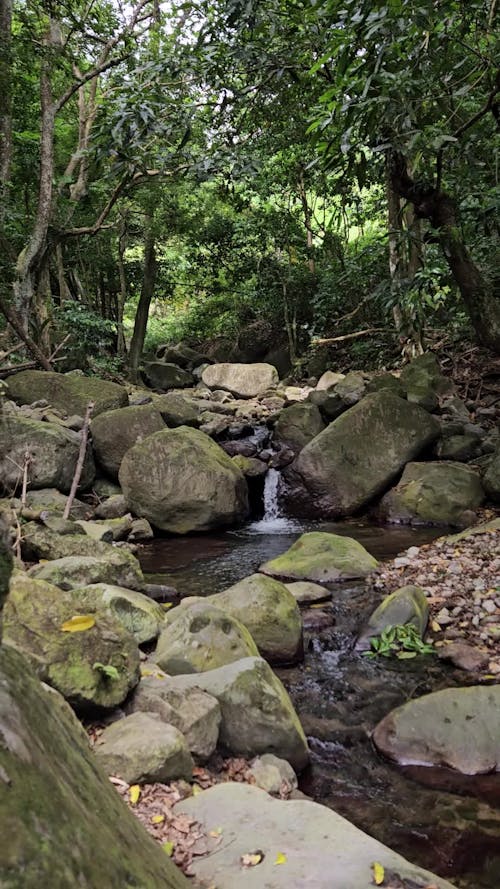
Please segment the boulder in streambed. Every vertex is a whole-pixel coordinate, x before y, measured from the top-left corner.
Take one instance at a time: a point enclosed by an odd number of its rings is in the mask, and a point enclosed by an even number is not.
[[[221,718],[220,705],[214,697],[197,688],[193,688],[181,690],[172,688],[165,681],[168,677],[159,668],[146,664],[141,669],[141,679],[127,708],[129,712],[141,712],[157,714],[163,722],[174,726],[184,735],[190,752],[197,760],[206,761],[214,752],[218,741]]]
[[[210,529],[239,522],[248,515],[248,489],[243,475],[221,448],[201,431],[182,426],[175,429],[155,433],[129,450],[122,461],[119,475],[121,484],[129,509],[138,516],[147,518],[157,528],[179,534]]]
[[[21,544],[23,557],[29,561],[42,560],[54,560],[72,556],[86,556],[98,558],[104,558],[122,552],[107,541],[92,539],[77,522],[65,523],[64,532],[62,524],[59,525],[57,518],[46,520],[52,522],[58,530],[53,530],[49,527],[35,522],[30,522],[23,526],[23,531]]]
[[[496,504],[500,504],[500,449],[498,449],[489,463],[483,478],[483,486],[490,499]]]
[[[157,638],[164,623],[165,611],[160,605],[147,596],[137,591],[106,583],[99,583],[77,588],[75,594],[79,607],[84,611],[103,610],[108,612],[122,624],[128,632],[132,634],[138,644],[148,642]]]
[[[235,889],[244,885],[246,889],[306,889],[374,889],[373,863],[378,862],[384,867],[386,878],[392,873],[400,875],[397,879],[385,880],[386,885],[453,889],[452,884],[411,863],[349,822],[333,810],[307,799],[277,800],[255,786],[228,782],[211,788],[176,804],[174,810],[176,814],[184,814],[199,821],[207,832],[217,823],[224,839],[213,855],[193,858],[192,868],[195,877],[207,885],[216,885],[218,889]],[[255,850],[261,850],[262,857],[257,867],[242,867],[242,858]]]
[[[400,481],[393,489],[386,494],[379,504],[378,513],[385,521],[404,524],[454,525],[462,526],[468,523],[466,512],[477,509],[484,500],[484,491],[477,471],[460,463],[447,463],[441,462],[410,463],[406,466]]]
[[[284,687],[265,660],[258,657],[248,657],[208,672],[173,677],[166,680],[171,688],[183,690],[195,687],[202,689],[219,701],[222,715],[219,739],[223,751],[231,754],[251,757],[265,753],[273,753],[277,756],[286,759],[298,772],[308,764],[309,753],[305,736],[298,717]]]
[[[119,469],[124,455],[133,445],[143,440],[149,435],[165,429],[165,424],[160,414],[151,403],[146,405],[131,406],[102,413],[91,422],[91,431],[94,450],[99,463],[112,478],[118,478]]]
[[[146,364],[144,368],[143,374],[149,386],[155,389],[161,390],[180,389],[193,386],[194,380],[191,373],[172,363],[168,363],[161,361],[155,361]]]
[[[7,889],[40,889],[44,887],[66,887],[120,889],[133,886],[146,888],[188,889],[191,885],[128,809],[102,770],[89,746],[86,734],[63,698],[36,678],[24,657],[10,646],[2,645],[0,651],[0,771],[3,790],[0,794],[0,833],[2,840],[0,859],[0,884]]]
[[[388,714],[377,726],[372,736],[377,749],[390,759],[402,765],[444,766],[468,775],[483,774],[500,770],[500,685],[443,689],[412,700]]]
[[[310,402],[297,402],[281,411],[277,422],[274,428],[273,440],[289,446],[297,453],[321,432],[325,427],[319,408]]]
[[[400,380],[407,394],[407,401],[420,405],[428,410],[434,410],[438,405],[441,396],[452,394],[454,389],[452,381],[442,374],[438,361],[434,353],[428,352],[416,358],[409,364],[404,367],[400,376]]]
[[[245,578],[224,591],[208,597],[208,601],[242,623],[250,633],[262,657],[274,664],[290,664],[302,659],[303,652],[301,615],[296,600],[284,584],[263,574],[256,573]]]
[[[203,370],[202,377],[203,383],[211,389],[221,389],[226,390],[238,397],[245,398],[253,398],[276,386],[279,381],[278,372],[274,366],[265,363],[243,364],[231,363],[211,364]]]
[[[420,586],[406,585],[387,596],[371,615],[366,625],[361,632],[356,643],[356,650],[366,650],[370,648],[370,640],[381,635],[388,627],[401,626],[411,624],[418,632],[422,639],[428,624],[429,608],[425,592]]]
[[[178,779],[192,780],[193,761],[184,737],[174,726],[166,724],[155,714],[137,712],[108,725],[99,737],[94,749],[99,762],[108,775],[117,775],[130,784],[138,784],[159,782],[163,783]]]
[[[387,389],[367,396],[340,416],[306,446],[284,474],[288,485],[287,500],[291,510],[300,514],[311,513],[315,516],[336,517],[354,514],[376,496],[384,492],[406,463],[416,456],[439,435],[440,428],[438,422],[418,405],[409,403]]]
[[[125,387],[96,377],[88,377],[78,374],[64,374],[35,370],[26,370],[8,377],[9,396],[19,404],[31,404],[36,401],[45,400],[54,408],[69,415],[74,414],[83,417],[90,401],[94,404],[92,416],[95,417],[102,412],[126,406],[128,402],[128,396]]]
[[[61,589],[67,590],[98,583],[111,583],[134,590],[142,590],[144,583],[144,578],[138,562],[132,554],[121,548],[115,548],[110,546],[108,554],[97,557],[74,555],[42,563],[31,568],[28,573],[32,577],[49,582]]]
[[[241,659],[245,657],[258,655],[258,649],[248,630],[239,620],[203,599],[190,602],[186,601],[169,613],[165,627],[161,633],[154,656],[154,661],[167,673],[173,675],[204,672]]]
[[[41,489],[33,489],[27,491],[26,500],[26,505],[35,511],[47,511],[51,514],[60,514],[64,513],[67,500],[67,496],[63,494],[55,488],[45,488]],[[75,520],[80,519],[84,520],[92,514],[92,507],[76,498],[72,502],[70,513],[70,518]]]
[[[286,588],[290,591],[299,605],[303,605],[323,601],[332,597],[332,592],[318,584],[308,581],[296,581],[285,584]]]
[[[14,647],[28,659],[39,677],[60,692],[76,709],[85,710],[91,707],[114,708],[122,702],[139,681],[139,651],[135,641],[118,620],[102,610],[90,610],[83,615],[77,595],[28,576],[22,572],[11,577],[10,588],[3,614],[3,643]],[[74,620],[79,615],[83,621]]]
[[[366,576],[377,567],[377,562],[357,540],[325,532],[307,532],[301,536],[286,552],[260,566],[259,571],[267,575],[288,581],[296,580],[327,584]]]
[[[61,492],[68,493],[72,484],[80,448],[80,434],[54,423],[43,422],[24,418],[16,414],[0,416],[0,486],[7,492],[14,491],[22,478],[25,455],[29,452],[28,485],[32,488],[56,488]],[[95,467],[91,449],[88,445],[79,486],[82,491],[91,485],[95,475]]]
[[[188,426],[197,427],[200,422],[200,417],[202,412],[207,409],[207,404],[206,400],[174,392],[161,395],[154,395],[153,404],[169,428],[174,428],[180,426]]]

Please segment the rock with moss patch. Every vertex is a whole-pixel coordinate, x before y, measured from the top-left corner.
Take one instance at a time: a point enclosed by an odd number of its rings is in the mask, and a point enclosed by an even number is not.
[[[78,597],[74,594],[18,572],[11,580],[9,594],[3,613],[4,643],[13,646],[27,657],[39,677],[58,690],[77,709],[84,710],[94,706],[110,709],[119,705],[139,682],[139,652],[135,641],[118,620],[102,610],[88,609],[89,625],[86,629],[64,630],[63,626],[74,617],[82,614]]]
[[[378,563],[359,542],[351,538],[324,532],[307,532],[301,536],[285,553],[261,565],[259,570],[265,574],[285,580],[301,580],[322,583],[331,583],[356,578],[364,577],[376,568]]]
[[[338,517],[353,514],[378,495],[384,492],[406,463],[417,455],[439,435],[440,428],[438,422],[419,406],[408,402],[387,390],[367,396],[336,419],[303,449],[292,465],[284,471],[288,486],[287,499],[290,509],[297,514],[311,514],[315,516]]]
[[[132,554],[123,549],[118,549],[110,546],[106,556],[93,557],[89,556],[70,556],[54,560],[34,566],[29,571],[30,576],[46,581],[66,590],[97,583],[109,583],[135,590],[142,590],[144,583],[144,578],[138,562]]]
[[[150,598],[137,591],[106,583],[100,583],[79,587],[75,590],[75,595],[82,610],[106,610],[121,623],[134,637],[138,644],[148,642],[157,638],[163,625],[165,614],[164,609]]]
[[[143,889],[188,889],[191,885],[144,829],[113,788],[90,749],[86,735],[70,708],[56,692],[39,682],[33,674],[25,658],[9,646],[0,646],[0,657],[0,771],[3,781],[0,796],[0,830],[2,841],[0,860],[0,884],[6,889],[40,889],[44,887],[78,887],[82,889],[129,889],[133,886]]]
[[[64,513],[67,501],[67,496],[63,494],[55,488],[45,488],[37,490],[33,489],[27,491],[26,501],[27,506],[35,510],[46,511],[50,513],[60,514]],[[70,518],[74,520],[79,519],[83,520],[89,517],[92,513],[92,508],[87,504],[75,497],[72,503],[70,513]]]
[[[143,374],[147,381],[148,385],[155,389],[164,390],[192,387],[194,381],[192,374],[172,363],[168,363],[161,361],[154,361],[146,364],[144,368]]]
[[[168,676],[156,667],[151,668],[147,663],[141,670],[141,680],[135,691],[128,708],[131,713],[138,711],[157,714],[164,722],[174,726],[184,735],[190,752],[199,760],[206,761],[214,752],[217,745],[221,720],[221,712],[219,703],[214,697],[197,688],[182,690],[171,688],[166,680]]]
[[[120,466],[125,453],[135,444],[142,441],[149,435],[164,429],[165,424],[160,414],[151,403],[146,405],[131,406],[102,413],[92,421],[91,428],[94,451],[100,464],[111,477],[117,479]]]
[[[118,551],[104,540],[94,539],[87,535],[81,525],[75,522],[67,523],[67,529],[62,533],[62,527],[58,527],[56,518],[47,522],[54,522],[54,531],[51,527],[34,522],[30,522],[23,526],[22,545],[23,556],[27,561],[46,560],[54,560],[77,555],[95,557],[105,557]]]
[[[285,584],[286,588],[291,592],[297,602],[304,605],[309,603],[313,603],[323,601],[332,597],[332,593],[327,589],[318,584],[308,581],[296,581]]]
[[[500,448],[493,456],[489,463],[483,478],[483,486],[490,499],[496,504],[500,504]]]
[[[444,766],[468,775],[483,774],[500,770],[500,685],[444,689],[412,700],[388,714],[377,726],[373,734],[373,740],[377,748],[386,756],[401,765]]]
[[[178,779],[191,780],[194,763],[183,735],[174,726],[166,724],[155,714],[137,712],[113,723],[104,729],[98,740],[94,749],[99,762],[109,775],[117,775],[130,784],[163,783]]]
[[[425,353],[415,359],[403,368],[400,376],[400,380],[407,394],[408,401],[420,405],[428,410],[433,410],[439,405],[439,397],[452,394],[454,389],[452,381],[442,374],[437,357],[432,353]]]
[[[473,469],[458,463],[430,462],[426,463],[410,463],[406,466],[400,481],[382,500],[379,505],[379,514],[386,521],[404,524],[452,525],[464,526],[464,512],[477,509],[484,500],[484,492],[478,473]]]
[[[297,402],[281,411],[277,422],[274,428],[273,439],[290,447],[297,453],[323,430],[325,426],[319,408],[310,402]]]
[[[156,528],[180,534],[234,524],[248,515],[248,492],[246,482],[242,474],[220,447],[201,431],[185,427],[155,433],[129,450],[123,459],[120,471],[120,481],[129,509],[138,516],[147,518]]]
[[[366,650],[370,648],[370,640],[381,635],[388,627],[410,624],[415,627],[422,639],[428,623],[429,609],[425,592],[420,586],[406,585],[387,596],[371,615],[366,625],[361,632],[356,644],[356,650]]]
[[[255,785],[270,794],[279,794],[284,790],[288,793],[296,789],[298,785],[297,778],[293,769],[287,761],[275,756],[272,754],[265,754],[253,761],[250,772],[254,780]]]
[[[166,672],[173,675],[211,670],[245,657],[259,654],[256,645],[249,632],[242,623],[219,608],[205,601],[186,602],[169,613],[167,623],[160,636],[154,656],[155,662]]]
[[[126,406],[128,402],[128,396],[125,387],[99,378],[73,374],[61,374],[52,372],[33,370],[26,370],[9,377],[9,396],[19,404],[30,404],[39,400],[45,400],[54,408],[69,415],[76,414],[83,417],[90,401],[94,405],[92,414],[94,417],[103,412]]]
[[[60,492],[68,493],[71,487],[79,454],[80,444],[80,434],[56,424],[27,419],[17,414],[0,416],[0,484],[5,491],[14,491],[22,478],[25,455],[29,452],[28,483],[30,488],[57,488]],[[91,448],[88,446],[84,462],[79,489],[84,490],[90,486],[95,476],[95,468]]]
[[[224,591],[208,597],[208,601],[245,625],[256,644],[261,655],[273,663],[294,663],[301,659],[303,654],[302,635],[302,621],[296,600],[284,584],[270,577],[256,573],[245,578]]]
[[[265,660],[257,657],[249,657],[205,673],[173,677],[165,681],[173,688],[182,690],[198,687],[217,699],[221,707],[222,719],[219,738],[219,742],[223,750],[231,754],[251,757],[265,753],[272,753],[287,760],[297,772],[307,765],[309,758],[307,743],[302,727],[285,688]]]
[[[200,416],[203,411],[207,409],[207,403],[205,399],[195,398],[191,396],[173,392],[162,395],[154,395],[154,406],[170,429],[180,426],[185,426],[198,427],[200,420]]]

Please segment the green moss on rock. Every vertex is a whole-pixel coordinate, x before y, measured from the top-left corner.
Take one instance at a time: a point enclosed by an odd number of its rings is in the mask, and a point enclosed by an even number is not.
[[[262,565],[259,570],[265,574],[285,580],[305,580],[321,583],[331,583],[347,579],[363,577],[376,568],[378,563],[359,542],[354,539],[324,532],[309,532],[302,535],[286,552]]]
[[[28,404],[43,399],[56,409],[69,415],[74,414],[84,417],[89,401],[94,403],[93,413],[94,417],[103,412],[126,406],[128,402],[128,396],[125,388],[115,383],[93,377],[34,370],[27,370],[11,376],[8,383],[10,397],[19,404]]]

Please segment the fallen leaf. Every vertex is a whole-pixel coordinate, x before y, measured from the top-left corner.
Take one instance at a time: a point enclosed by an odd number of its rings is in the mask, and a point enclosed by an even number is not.
[[[287,862],[287,856],[283,853],[282,852],[278,852],[274,863],[276,865],[281,865]]]
[[[375,885],[380,886],[384,883],[385,873],[384,868],[379,862],[375,862],[372,864],[373,876],[373,881]]]
[[[259,850],[251,853],[247,853],[242,855],[240,860],[243,867],[253,867],[261,863],[264,858],[264,853]]]
[[[192,795],[195,796],[196,796],[202,792],[202,788],[197,784],[193,784],[192,787]]]
[[[173,605],[175,603],[169,602],[165,603],[161,603],[162,608],[165,610],[166,610],[170,609]]]
[[[159,814],[151,816],[151,823],[156,824],[160,824],[164,822],[165,820],[165,815]]]
[[[431,629],[435,632],[440,632],[441,630],[441,626],[436,620],[432,620],[431,623]]]
[[[175,844],[171,841],[167,841],[161,845],[166,854],[170,857],[172,856],[175,846]]]
[[[141,794],[141,790],[140,786],[136,784],[131,786],[129,790],[129,797],[131,805],[137,804]]]
[[[60,626],[60,630],[66,632],[79,632],[87,630],[91,628],[95,625],[95,617],[92,615],[74,615],[73,617],[66,621]]]
[[[222,834],[222,827],[219,827],[215,829],[210,831],[209,832],[209,836],[215,838],[220,837]]]

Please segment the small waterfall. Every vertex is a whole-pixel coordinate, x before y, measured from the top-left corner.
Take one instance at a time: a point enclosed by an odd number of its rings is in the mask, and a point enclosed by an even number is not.
[[[278,498],[281,476],[277,469],[270,468],[267,473],[265,479],[263,499],[264,505],[264,511],[263,522],[270,522],[282,517],[279,505]]]

